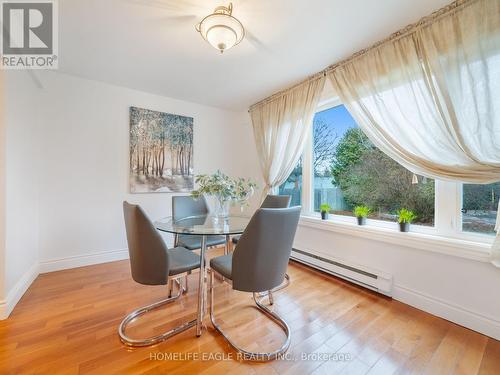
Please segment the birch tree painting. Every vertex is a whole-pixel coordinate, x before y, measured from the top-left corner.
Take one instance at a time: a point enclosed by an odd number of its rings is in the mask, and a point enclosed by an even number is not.
[[[134,107],[130,107],[130,189],[131,193],[164,192],[186,192],[193,190],[193,118]]]

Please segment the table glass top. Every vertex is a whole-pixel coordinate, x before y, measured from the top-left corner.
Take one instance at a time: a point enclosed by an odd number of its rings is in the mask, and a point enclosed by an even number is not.
[[[250,220],[250,217],[238,216],[231,215],[231,216],[225,218],[206,215],[201,216],[196,216],[179,219],[174,220],[172,217],[166,217],[155,222],[155,225],[158,230],[166,232],[180,234],[203,235],[233,235],[243,233]]]

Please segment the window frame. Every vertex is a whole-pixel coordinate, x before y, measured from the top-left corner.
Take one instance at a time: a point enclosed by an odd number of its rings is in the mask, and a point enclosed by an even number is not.
[[[435,196],[434,200],[435,208],[434,227],[412,224],[411,231],[414,235],[423,235],[427,237],[432,237],[465,241],[482,244],[492,244],[494,236],[480,233],[466,232],[462,230],[462,215],[463,183],[435,179]],[[313,164],[313,126],[307,138],[302,155],[302,192],[301,199],[302,211],[301,215],[307,222],[308,227],[316,221],[311,219],[320,219],[320,213],[314,211],[314,201],[313,186],[314,181]],[[379,229],[384,232],[391,229],[398,232],[396,223],[368,218],[366,225],[368,229]],[[344,215],[330,214],[325,224],[330,223],[351,226],[357,222],[355,217]],[[316,109],[315,114],[343,104],[339,98],[333,97],[320,102]]]

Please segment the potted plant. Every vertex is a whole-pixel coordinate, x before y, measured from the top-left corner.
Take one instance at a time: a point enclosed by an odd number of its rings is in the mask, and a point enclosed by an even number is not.
[[[358,223],[358,225],[365,225],[366,223],[366,219],[369,214],[371,211],[369,207],[362,205],[355,207],[353,212],[357,219]]]
[[[329,204],[323,203],[325,204],[321,204],[320,207],[321,216],[322,220],[327,220],[330,212],[331,208]]]
[[[229,205],[233,203],[238,203],[244,205],[253,194],[257,185],[249,179],[239,178],[234,179],[222,173],[221,171],[218,171],[211,175],[197,175],[195,181],[198,185],[198,189],[192,191],[191,194],[195,199],[203,195],[214,196],[216,200],[216,204],[214,216],[219,217],[227,217],[229,213]]]
[[[413,211],[403,208],[397,212],[398,216],[398,222],[400,227],[400,231],[403,232],[408,232],[410,224],[416,217],[415,213]]]

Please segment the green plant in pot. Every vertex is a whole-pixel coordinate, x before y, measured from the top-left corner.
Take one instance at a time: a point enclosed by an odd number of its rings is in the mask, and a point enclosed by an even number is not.
[[[400,227],[400,231],[403,232],[408,232],[411,222],[417,218],[415,217],[417,217],[413,211],[403,208],[397,212],[398,216],[398,222]]]
[[[331,209],[330,205],[325,203],[326,204],[321,204],[320,207],[321,216],[322,220],[327,220],[329,216],[329,213]]]
[[[371,211],[369,207],[362,205],[355,207],[353,212],[357,219],[358,225],[365,225],[366,223],[366,219],[369,214]]]

